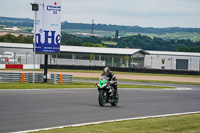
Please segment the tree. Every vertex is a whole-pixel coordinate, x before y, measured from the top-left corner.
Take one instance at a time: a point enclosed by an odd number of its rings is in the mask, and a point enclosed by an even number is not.
[[[21,56],[18,57],[18,61],[21,65]]]
[[[126,65],[126,67],[128,67],[128,63],[130,58],[127,54],[124,58]]]
[[[161,58],[163,59],[161,61],[163,66],[165,63],[165,58]]]
[[[91,63],[94,58],[94,55],[92,54],[90,54],[90,60],[89,58],[90,62]]]

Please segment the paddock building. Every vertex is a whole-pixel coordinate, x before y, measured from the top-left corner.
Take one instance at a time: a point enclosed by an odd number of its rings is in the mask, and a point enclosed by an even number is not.
[[[49,55],[48,64],[71,65],[94,66],[99,66],[122,67],[136,68],[159,69],[176,69],[193,70],[200,71],[200,53],[177,52],[155,51],[148,51],[140,49],[113,48],[88,47],[70,46],[63,46],[63,44],[60,48],[60,54],[56,55]],[[33,44],[10,43],[6,43],[0,42],[0,65],[9,64],[33,64]],[[44,64],[44,55],[40,54],[36,54],[35,59],[35,64]]]

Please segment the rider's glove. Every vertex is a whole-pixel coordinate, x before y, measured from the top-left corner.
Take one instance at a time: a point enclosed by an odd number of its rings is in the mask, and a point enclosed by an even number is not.
[[[114,82],[112,81],[110,81],[110,84],[114,84]]]

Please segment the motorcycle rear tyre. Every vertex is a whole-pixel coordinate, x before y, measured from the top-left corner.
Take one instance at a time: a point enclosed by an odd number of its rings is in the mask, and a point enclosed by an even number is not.
[[[119,96],[118,92],[116,92],[115,97],[116,97],[114,101],[114,102],[111,103],[112,106],[117,106],[119,101]]]

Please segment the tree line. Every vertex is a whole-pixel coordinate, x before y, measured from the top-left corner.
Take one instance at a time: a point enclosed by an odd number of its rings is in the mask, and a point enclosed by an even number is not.
[[[33,43],[33,36],[25,36],[21,35],[17,36],[11,34],[7,34],[3,36],[0,36],[0,42],[16,43]]]
[[[63,32],[62,31],[61,41],[61,45],[76,46],[98,47],[104,47],[123,48],[134,48],[147,50],[166,51],[172,51],[191,52],[200,52],[200,42],[194,42],[190,40],[164,40],[160,38],[151,38],[147,36],[141,35],[140,34],[132,36],[122,37],[116,40],[116,38],[106,37],[97,37],[93,36],[89,37],[81,37]],[[0,42],[22,43],[33,43],[33,36],[28,36],[26,37],[22,35],[16,36],[10,34],[6,34],[8,35],[0,36]],[[117,41],[117,45],[110,45],[102,43],[105,41]]]
[[[117,28],[119,31],[126,32],[143,33],[150,33],[163,34],[168,33],[185,32],[191,32],[200,33],[200,28],[182,28],[178,27],[160,28],[149,27],[131,26],[118,25],[104,24],[94,24],[94,28],[95,30],[112,31],[116,31]],[[27,18],[16,18],[4,17],[0,17],[0,25],[10,26],[25,27],[33,27],[34,20]],[[79,23],[70,23],[66,21],[62,22],[62,29],[64,30],[69,29],[73,29],[86,30],[84,29],[90,30],[91,28],[91,24]]]
[[[130,26],[118,25],[114,25],[108,24],[110,25],[104,24],[94,24],[94,28],[95,30],[112,31],[116,31],[117,28],[119,31],[126,32],[144,33],[150,33],[163,34],[168,33],[185,32],[193,32],[200,33],[200,28],[183,28],[177,27],[161,28],[146,27],[134,26]],[[81,30],[91,29],[91,24],[77,23],[70,23],[66,21],[62,23],[62,29],[83,29]]]
[[[70,34],[65,33],[67,32],[62,32],[61,40],[61,45],[78,46],[96,47],[105,47],[102,44],[101,39],[94,36],[88,37],[80,37]],[[33,36],[25,36],[21,35],[17,36],[14,35],[9,33],[10,34],[8,34],[1,36],[0,37],[0,42],[17,43],[26,43],[33,44]]]
[[[139,34],[137,35],[125,37],[122,37],[118,39],[118,42],[116,46],[113,47],[117,47],[122,48],[128,47],[131,48],[136,48],[148,50],[165,51],[181,51],[179,50],[185,51],[183,50],[187,51],[186,48],[191,47],[200,47],[200,42],[193,42],[190,40],[168,40],[162,40],[164,39],[153,37],[155,38],[151,38],[147,36],[142,36]],[[183,49],[184,48],[186,49]]]

